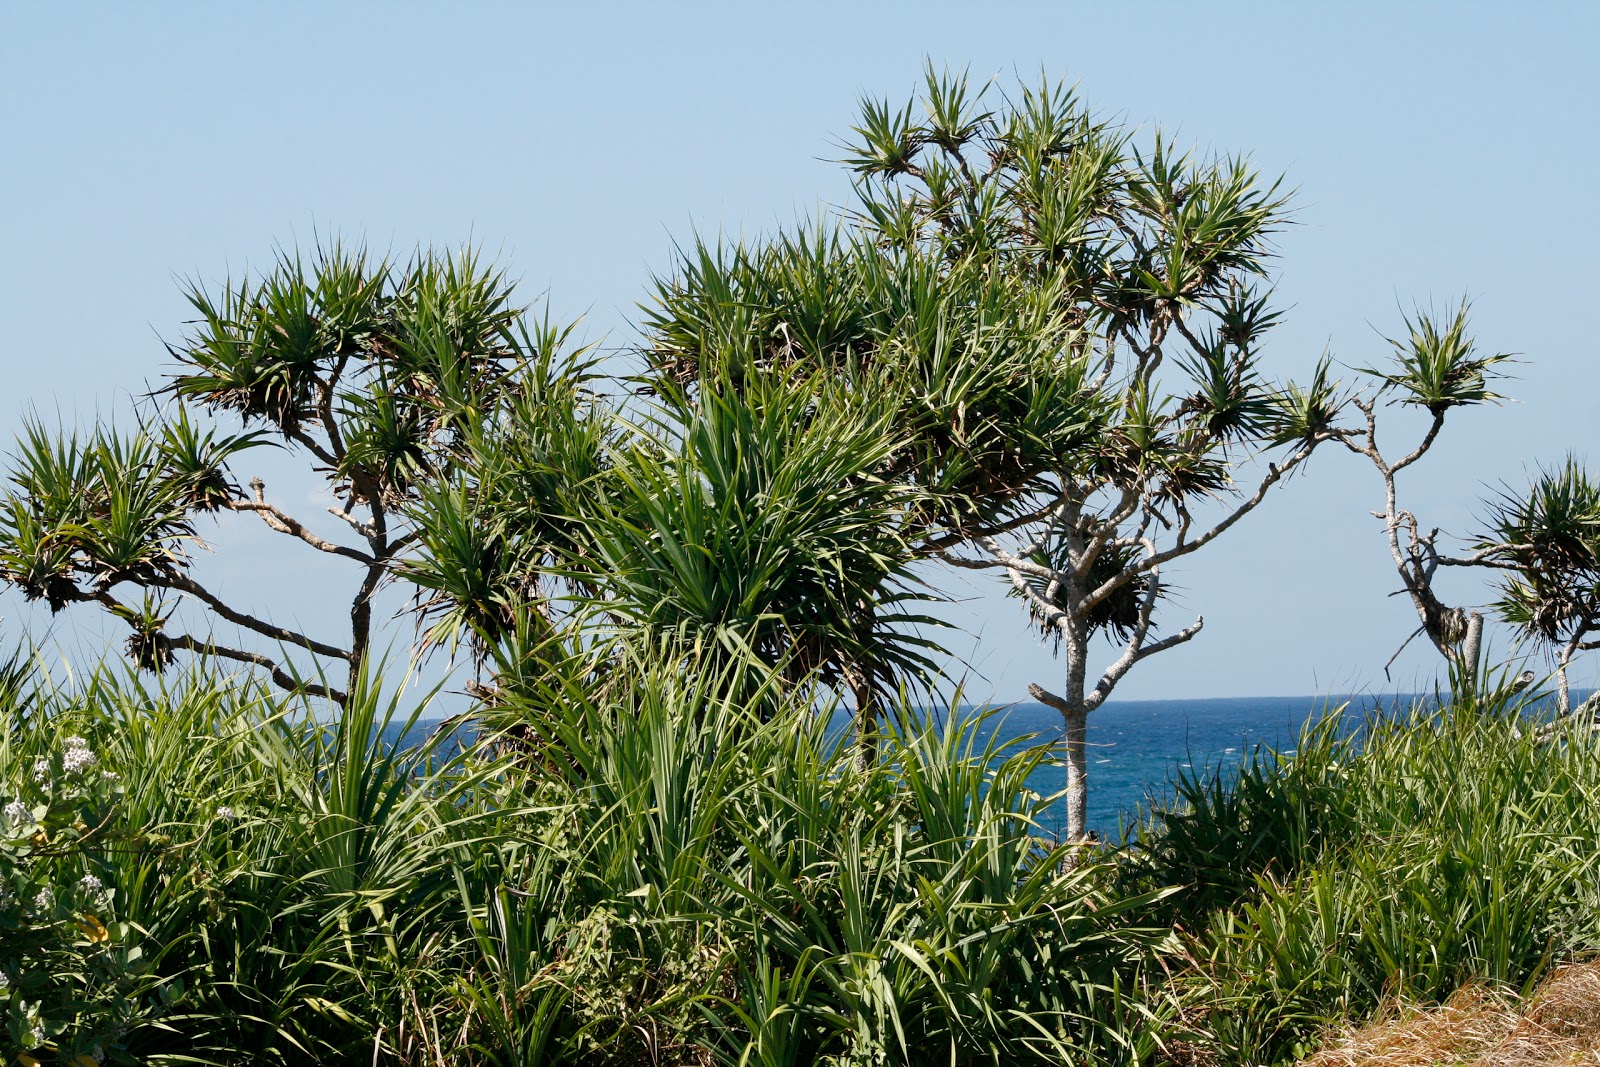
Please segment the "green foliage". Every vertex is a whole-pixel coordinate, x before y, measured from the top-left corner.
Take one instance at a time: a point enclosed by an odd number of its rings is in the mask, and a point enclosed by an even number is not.
[[[1101,867],[1063,868],[1070,851],[1031,835],[1043,803],[1025,784],[1049,750],[980,744],[974,722],[950,728],[902,710],[887,729],[880,761],[860,768],[808,699],[787,699],[787,686],[735,701],[726,683],[624,655],[604,664],[546,656],[565,666],[486,712],[482,745],[456,753],[440,733],[420,749],[393,751],[379,739],[425,711],[358,685],[339,724],[310,721],[293,698],[205,673],[174,674],[155,689],[105,669],[68,690],[34,675],[19,682],[30,712],[12,719],[0,747],[0,781],[17,782],[66,730],[94,738],[95,770],[119,774],[117,795],[95,799],[95,831],[72,838],[69,817],[29,808],[69,850],[20,854],[29,871],[45,869],[76,922],[25,926],[52,944],[51,997],[29,986],[17,995],[39,1008],[46,1051],[101,1046],[118,1062],[278,1062],[379,1057],[394,1062],[520,1063],[899,1062],[935,1057],[960,1063],[1052,1062],[1064,1052],[1107,1054],[1125,1040],[1115,992],[1170,935],[1138,919],[1157,894],[1113,896]],[[92,912],[62,891],[90,870],[103,882],[103,906]],[[19,973],[8,938],[5,968],[15,981],[41,952],[29,941]]]
[[[466,477],[461,467],[483,460],[485,429],[509,424],[566,428],[582,419],[590,364],[566,348],[572,329],[529,323],[505,274],[470,250],[451,256],[427,251],[400,265],[336,243],[308,257],[284,252],[262,277],[231,280],[215,292],[196,284],[186,293],[198,316],[182,341],[168,347],[178,366],[163,391],[172,401],[145,409],[134,434],[97,424],[88,434],[53,432],[31,420],[17,444],[6,493],[0,494],[0,579],[57,611],[75,602],[96,602],[129,625],[128,654],[137,667],[159,671],[180,651],[207,652],[266,668],[277,685],[344,702],[350,695],[329,685],[303,685],[282,662],[257,650],[218,644],[212,635],[171,634],[166,626],[179,599],[280,648],[312,653],[318,672],[338,661],[357,685],[371,638],[372,596],[421,541],[426,550],[412,574],[432,638],[454,642],[467,622],[487,624],[506,591],[480,573],[492,563],[458,554],[475,547],[447,531],[417,530],[414,509],[446,505]],[[353,562],[348,638],[323,642],[231,605],[198,582],[190,565],[198,515],[225,510],[255,513],[272,530]],[[323,536],[267,499],[263,482],[252,480],[247,495],[230,469],[242,452],[269,442],[298,454],[333,491],[336,514],[358,538],[354,545]],[[581,447],[556,458],[565,476],[577,476]],[[242,423],[242,434],[219,428]]]
[[[1524,494],[1506,490],[1492,504],[1478,547],[1498,550],[1498,559],[1506,566],[1496,611],[1524,635],[1556,645],[1581,639],[1600,624],[1600,485],[1570,456],[1558,468],[1541,471]]]
[[[1364,1018],[1389,997],[1436,1003],[1470,980],[1526,989],[1555,960],[1600,946],[1600,899],[1593,894],[1594,856],[1600,852],[1600,748],[1586,735],[1549,745],[1514,730],[1520,706],[1489,703],[1369,722],[1358,735],[1341,732],[1337,714],[1310,728],[1290,755],[1259,755],[1233,779],[1187,777],[1179,782],[1177,804],[1140,826],[1132,885],[1184,883],[1191,888],[1165,902],[1173,921],[1188,931],[1193,966],[1172,989],[1192,1039],[1216,1048],[1228,1063],[1287,1062],[1308,1054],[1326,1027]]]
[[[28,599],[44,599],[55,612],[71,603],[96,599],[124,581],[162,590],[180,582],[190,563],[187,546],[196,539],[191,512],[211,510],[236,490],[225,468],[228,458],[258,443],[258,434],[227,436],[198,429],[181,407],[166,423],[125,436],[109,426],[97,426],[85,436],[52,432],[34,419],[26,423],[8,479],[14,487],[0,506],[0,579],[17,586]]]
[[[701,402],[640,433],[613,461],[609,477],[584,515],[592,579],[609,622],[650,641],[668,638],[699,662],[706,657],[784,672],[797,680],[820,670],[823,681],[836,685],[853,670],[874,671],[877,685],[892,686],[896,677],[928,675],[937,669],[922,651],[936,648],[909,628],[934,620],[896,608],[917,598],[906,589],[911,552],[904,531],[919,502],[904,486],[880,474],[902,443],[885,412],[865,401],[850,405],[818,399],[823,390],[808,383],[755,377],[738,394],[704,391]]]
[[[26,745],[7,735],[0,743],[0,927],[0,1057],[38,1057],[53,1052],[59,1062],[133,1062],[121,1049],[121,1035],[148,1014],[142,1001],[152,985],[131,925],[118,916],[122,909],[105,857],[123,843],[114,825],[124,788],[116,772],[104,770],[88,738],[56,733]],[[25,662],[15,657],[0,672],[0,703],[9,719],[21,725],[37,713],[27,687]]]
[[[948,522],[967,512],[992,516],[1018,494],[1036,488],[1062,457],[1087,444],[1106,415],[1101,401],[1084,389],[1089,371],[1079,336],[1051,290],[1020,291],[998,266],[971,261],[950,266],[941,255],[918,249],[883,255],[867,237],[818,226],[809,234],[781,237],[762,248],[713,249],[701,243],[681,260],[678,277],[656,281],[656,304],[645,309],[652,383],[669,393],[675,384],[737,389],[752,374],[788,368],[819,386],[818,401],[839,409],[854,402],[887,409],[903,441],[883,473],[908,480],[930,494],[931,515]],[[822,382],[840,382],[845,388],[821,389]]]
[[[452,476],[420,489],[416,501],[405,512],[417,531],[416,551],[396,568],[400,576],[417,588],[418,617],[427,623],[423,643],[453,649],[465,641],[481,651],[508,636],[531,605],[545,605],[558,591],[563,570],[571,574],[588,552],[581,520],[597,489],[596,480],[606,476],[619,432],[612,413],[598,405],[588,391],[595,377],[594,364],[579,351],[567,356],[573,327],[543,321],[530,331],[523,346],[533,355],[520,367],[518,386],[474,416],[462,435]]]
[[[1475,342],[1467,332],[1469,305],[1464,300],[1443,325],[1427,312],[1406,320],[1407,337],[1388,340],[1394,350],[1397,369],[1392,373],[1366,370],[1400,393],[1400,403],[1422,406],[1436,417],[1453,407],[1497,401],[1502,398],[1488,388],[1496,373],[1494,367],[1511,359],[1509,354],[1482,355],[1478,352]]]

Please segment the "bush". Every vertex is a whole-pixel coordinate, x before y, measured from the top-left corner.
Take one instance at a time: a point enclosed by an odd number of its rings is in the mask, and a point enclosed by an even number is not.
[[[6,854],[57,888],[62,921],[29,920],[30,942],[6,941],[30,962],[49,951],[50,994],[20,988],[14,1000],[38,1007],[15,1050],[58,1061],[100,1050],[121,1063],[363,1061],[483,1063],[1004,1063],[1118,1055],[1131,1030],[1122,992],[1171,935],[1142,920],[1157,893],[1115,894],[1103,866],[1069,864],[1070,851],[1031,835],[1043,803],[1025,784],[1049,750],[983,746],[975,722],[949,729],[903,709],[886,732],[881,761],[861,767],[808,700],[732,702],[714,680],[612,662],[605,685],[581,673],[486,710],[481,743],[448,754],[442,738],[402,751],[383,741],[425,712],[361,684],[338,724],[318,724],[289,696],[201,671],[154,688],[109,669],[70,689],[24,678],[28,715],[14,717],[0,750],[0,781],[26,779],[53,737],[94,737],[94,774],[71,777],[73,806],[28,812],[71,850]],[[60,892],[94,871],[116,913]]]
[[[1174,921],[1188,930],[1193,965],[1171,989],[1194,1039],[1210,1046],[1228,1062],[1275,1062],[1305,1056],[1328,1025],[1367,1016],[1387,998],[1436,1003],[1472,980],[1525,990],[1555,961],[1600,946],[1600,903],[1595,875],[1600,843],[1600,748],[1587,734],[1544,745],[1518,729],[1520,708],[1457,706],[1369,724],[1357,734],[1341,733],[1332,717],[1309,728],[1293,755],[1260,755],[1232,780],[1189,778],[1178,783],[1178,810],[1154,817],[1143,829],[1137,879],[1188,885],[1168,902]]]

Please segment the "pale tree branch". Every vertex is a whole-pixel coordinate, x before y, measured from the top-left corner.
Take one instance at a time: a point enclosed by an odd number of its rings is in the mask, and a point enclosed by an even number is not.
[[[1042,596],[1029,584],[1025,575],[1014,568],[1007,566],[1007,575],[1014,589],[1040,614],[1043,626],[1058,626],[1068,618],[1068,614],[1050,600]]]
[[[252,511],[259,515],[268,527],[278,532],[295,537],[321,551],[346,557],[367,565],[373,564],[373,557],[358,550],[331,542],[310,531],[300,522],[266,501],[264,497],[264,482],[258,477],[251,480],[250,485],[255,494],[255,499],[247,501],[230,501],[227,506],[234,511]]]
[[[1139,661],[1189,641],[1203,629],[1204,617],[1197,617],[1196,621],[1188,627],[1153,644],[1137,648],[1127,648],[1122,655],[1102,676],[1085,701],[1091,709],[1099,706],[1125,674]]]
[[[1419,445],[1409,454],[1388,467],[1388,472],[1392,475],[1420,460],[1429,450],[1435,441],[1444,424],[1445,415],[1442,411],[1434,414],[1430,427]]]
[[[205,604],[225,620],[293,647],[304,648],[318,655],[347,662],[352,661],[352,653],[234,609],[186,574],[164,578],[155,585],[189,595]]]
[[[362,537],[370,540],[376,535],[371,525],[351,514],[347,511],[330,505],[326,510],[330,514],[343,521]]]
[[[979,538],[979,544],[1010,571],[1029,576],[1048,582],[1061,577],[1060,573],[1054,569],[1021,557],[1007,550],[993,537]]]
[[[1081,611],[1087,612],[1117,590],[1143,574],[1161,566],[1170,561],[1193,553],[1220,536],[1261,503],[1272,488],[1310,456],[1317,442],[1313,441],[1302,445],[1281,466],[1269,462],[1268,473],[1261,481],[1254,492],[1224,519],[1192,540],[1183,540],[1169,548],[1151,555],[1109,579],[1084,598]]]
[[[1495,557],[1508,553],[1529,550],[1534,546],[1524,544],[1500,543],[1485,548],[1466,557],[1454,557],[1435,555],[1432,561],[1438,565],[1462,567],[1483,566],[1509,570],[1521,569],[1515,564]]]
[[[1065,716],[1071,714],[1072,710],[1067,702],[1061,697],[1036,684],[1029,683],[1028,691],[1035,700],[1056,710]]]
[[[161,636],[167,648],[216,656],[261,667],[268,671],[274,683],[284,690],[292,692],[303,692],[310,696],[327,699],[343,706],[348,701],[348,695],[344,692],[317,684],[302,681],[287,672],[279,663],[264,655],[217,644],[211,640],[202,641],[189,635]]]
[[[1130,488],[1124,488],[1119,504],[1110,515],[1095,524],[1100,528],[1090,539],[1084,550],[1083,557],[1074,568],[1075,575],[1080,581],[1086,579],[1094,564],[1123,522],[1133,515],[1139,505],[1139,496]]]

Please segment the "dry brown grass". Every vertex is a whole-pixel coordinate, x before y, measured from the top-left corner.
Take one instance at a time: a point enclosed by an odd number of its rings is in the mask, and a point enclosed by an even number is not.
[[[1566,966],[1556,971],[1525,1004],[1518,1006],[1508,997],[1477,985],[1463,989],[1442,1006],[1428,1009],[1394,1008],[1383,1019],[1349,1033],[1303,1063],[1301,1067],[1534,1067],[1576,1064],[1600,1064],[1600,965],[1600,961]]]

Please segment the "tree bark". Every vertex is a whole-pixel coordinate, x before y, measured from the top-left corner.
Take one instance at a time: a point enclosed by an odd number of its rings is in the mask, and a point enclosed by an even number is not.
[[[1063,713],[1065,728],[1064,738],[1067,752],[1067,838],[1072,844],[1086,840],[1087,773],[1086,736],[1087,712],[1080,709]]]
[[[1067,816],[1066,838],[1070,843],[1080,843],[1087,839],[1088,829],[1086,824],[1087,782],[1086,728],[1089,709],[1082,699],[1062,698],[1035,684],[1030,684],[1029,691],[1034,698],[1062,713],[1064,724],[1063,743],[1067,758],[1067,787],[1066,794]],[[1076,690],[1082,692],[1081,678]]]
[[[878,746],[878,725],[881,711],[878,691],[868,677],[853,672],[848,682],[855,704],[856,761],[858,769],[866,770],[876,761]]]
[[[1460,684],[1466,688],[1468,696],[1476,696],[1480,662],[1482,633],[1484,620],[1481,612],[1473,611],[1469,613],[1466,635],[1462,647],[1461,677]]]

